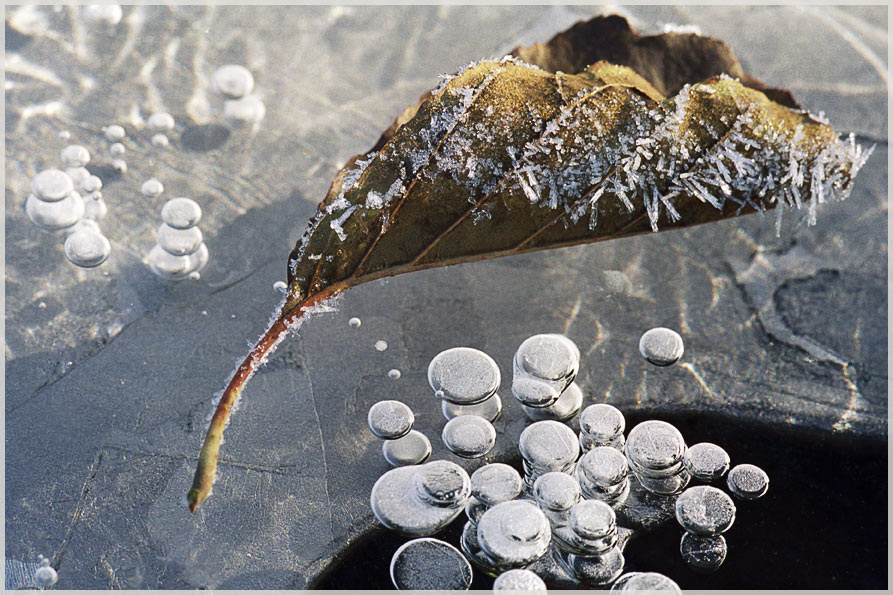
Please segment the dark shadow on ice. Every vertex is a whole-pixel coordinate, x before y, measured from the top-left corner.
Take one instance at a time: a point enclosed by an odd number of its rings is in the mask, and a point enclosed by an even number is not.
[[[208,151],[221,147],[230,136],[230,130],[224,126],[215,124],[193,126],[185,130],[181,136],[181,142],[183,147],[189,150],[204,152]]]

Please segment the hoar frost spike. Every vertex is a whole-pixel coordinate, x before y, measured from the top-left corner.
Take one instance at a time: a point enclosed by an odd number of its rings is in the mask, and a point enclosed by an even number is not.
[[[210,494],[225,422],[247,380],[283,337],[330,298],[353,286],[387,276],[452,264],[682,227],[775,208],[779,231],[784,211],[803,210],[808,224],[815,223],[817,203],[847,198],[855,176],[872,152],[859,147],[852,136],[843,141],[825,121],[799,109],[789,92],[770,88],[744,74],[730,49],[720,41],[692,33],[643,36],[634,33],[623,18],[600,17],[578,24],[546,43],[516,50],[513,57],[474,63],[405,110],[368,154],[355,157],[340,171],[288,260],[288,295],[271,325],[236,371],[217,406],[200,455],[194,483],[187,497],[192,511]]]

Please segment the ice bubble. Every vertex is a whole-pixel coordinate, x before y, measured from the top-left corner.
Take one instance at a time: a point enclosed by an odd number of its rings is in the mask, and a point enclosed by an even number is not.
[[[101,265],[110,255],[111,247],[107,238],[100,233],[87,229],[81,229],[69,235],[64,244],[64,252],[69,261],[78,266],[85,268],[91,268]]]
[[[392,369],[388,371],[387,375],[390,379],[395,380],[399,379],[402,375],[399,369]]]
[[[697,569],[711,571],[718,569],[724,562],[727,554],[728,548],[725,538],[721,535],[715,536],[701,536],[686,532],[684,532],[680,544],[680,552],[684,561],[691,566]]]
[[[496,441],[496,431],[492,424],[484,418],[476,416],[458,416],[447,422],[442,431],[442,441],[449,450],[458,456],[465,458],[477,458],[485,455],[492,449]]]
[[[90,172],[84,167],[69,167],[64,171],[69,177],[72,181],[75,186],[79,187],[86,179],[90,177]]]
[[[157,275],[168,280],[181,280],[187,278],[190,274],[199,270],[207,263],[209,255],[207,248],[203,243],[200,248],[191,254],[179,256],[174,255],[164,249],[160,244],[156,244],[150,251],[148,258],[150,268]]]
[[[202,214],[200,206],[192,199],[183,197],[179,197],[167,201],[163,207],[161,213],[162,220],[171,227],[178,229],[187,229],[197,225],[201,218]]]
[[[110,145],[109,150],[110,154],[114,157],[120,157],[126,153],[126,148],[124,144],[119,142],[114,144]]]
[[[165,147],[169,146],[169,139],[166,135],[161,133],[158,133],[151,136],[151,145],[158,147]]]
[[[548,472],[537,478],[533,486],[533,495],[536,501],[545,514],[553,527],[559,527],[567,525],[569,511],[581,500],[581,489],[579,483],[570,475],[560,472]]]
[[[585,450],[610,442],[623,434],[625,427],[625,418],[619,410],[611,405],[604,403],[599,403],[588,406],[581,412],[579,421],[581,444]]]
[[[64,140],[68,140],[72,137],[69,131],[66,131],[62,130],[64,131],[60,131],[58,135],[60,139]]]
[[[195,226],[185,229],[179,229],[162,222],[157,231],[158,242],[163,249],[175,256],[181,256],[191,254],[197,251],[202,244],[203,240],[203,235],[200,229]]]
[[[189,279],[195,281],[197,281],[201,279],[201,274],[197,271],[193,271],[186,277]]]
[[[690,481],[690,476],[684,468],[676,474],[666,477],[659,477],[655,478],[647,475],[634,465],[632,463],[630,466],[639,482],[646,490],[659,495],[671,495],[679,493],[687,486]]]
[[[483,513],[490,507],[472,496],[468,500],[465,507],[465,511],[469,521],[476,525]]]
[[[633,572],[622,575],[612,586],[611,591],[670,591],[681,595],[682,592],[677,583],[665,576],[661,574],[653,572]]]
[[[152,198],[159,197],[162,193],[164,188],[161,182],[153,178],[144,182],[141,187],[141,192],[144,196]]]
[[[113,159],[112,164],[113,168],[118,172],[123,175],[128,171],[128,167],[126,161],[122,159]]]
[[[630,432],[626,440],[625,451],[631,462],[649,469],[666,469],[678,464],[683,458],[686,448],[684,440],[680,432],[669,423],[657,420],[649,420],[636,425]]]
[[[191,254],[187,255],[190,262],[190,278],[197,279],[199,275],[198,272],[205,267],[209,260],[209,252],[207,247],[203,242],[196,251]]]
[[[384,457],[389,464],[396,467],[416,465],[423,462],[430,456],[432,449],[430,442],[425,435],[415,430],[411,430],[408,434],[398,439],[385,441],[382,446],[382,452]]]
[[[556,402],[559,398],[561,393],[551,384],[538,379],[527,376],[514,377],[511,390],[513,394],[524,406],[533,408],[542,407],[548,407]]]
[[[119,125],[111,125],[103,128],[103,132],[107,141],[114,142],[122,140],[126,135],[126,133],[123,127]]]
[[[626,458],[619,450],[606,446],[600,446],[587,451],[577,463],[575,470],[575,476],[579,480],[585,496],[589,498],[604,499],[602,491],[617,487],[627,479],[629,470]]]
[[[227,100],[224,104],[224,117],[233,124],[252,124],[257,123],[263,120],[265,116],[265,104],[255,95],[251,95],[238,99]]]
[[[678,496],[675,505],[675,512],[677,520],[685,530],[696,535],[715,536],[725,532],[731,527],[735,519],[736,508],[731,498],[721,490],[711,486],[696,486],[687,489]]]
[[[483,514],[477,526],[477,538],[481,548],[497,565],[514,566],[525,566],[545,554],[548,549],[551,538],[550,524],[541,510],[534,504],[525,500],[513,500],[495,505]]]
[[[375,403],[369,410],[367,418],[369,428],[376,437],[387,440],[391,440],[403,437],[411,431],[414,421],[414,415],[410,407],[401,402],[394,400],[386,400]]]
[[[561,394],[555,402],[545,407],[530,407],[522,404],[522,408],[526,416],[533,421],[539,421],[549,419],[560,421],[565,421],[573,417],[579,411],[582,406],[583,400],[583,393],[579,386],[575,383],[571,383]]]
[[[495,361],[487,354],[479,350],[466,347],[456,347],[441,352],[432,359],[428,367],[428,382],[432,389],[444,399],[460,405],[467,405],[479,403],[491,397],[499,387],[501,380],[500,370]]]
[[[84,197],[84,203],[85,207],[84,218],[92,220],[101,220],[107,214],[108,208],[100,192],[94,192]]]
[[[391,580],[398,590],[466,590],[470,587],[472,579],[472,568],[461,552],[446,542],[432,538],[420,538],[405,543],[393,555],[390,566]]]
[[[172,130],[175,126],[175,121],[172,115],[166,112],[158,112],[150,115],[147,121],[148,126],[150,130],[158,132],[164,132]]]
[[[80,190],[87,193],[97,192],[101,190],[102,186],[102,180],[97,176],[93,175],[89,175],[81,181],[80,184]]]
[[[574,554],[566,554],[565,564],[576,579],[585,585],[596,587],[609,584],[622,574],[625,563],[625,559],[619,547],[613,547],[600,555],[591,556]]]
[[[493,463],[482,466],[471,475],[471,492],[473,496],[487,506],[492,506],[502,502],[512,500],[520,494],[523,486],[520,474],[511,466],[501,463]]]
[[[374,347],[377,351],[381,352],[385,351],[388,347],[388,345],[386,341],[382,340],[379,340],[375,342]]]
[[[229,64],[218,68],[212,75],[211,80],[212,88],[219,94],[234,98],[241,98],[251,93],[254,88],[254,77],[248,69],[241,65]]]
[[[25,207],[27,215],[35,225],[47,230],[58,230],[72,226],[84,215],[85,205],[79,193],[72,191],[68,196],[61,200],[54,202],[47,202],[38,198],[34,194],[30,194],[26,200]]]
[[[527,467],[531,471],[542,472],[535,475],[550,471],[566,471],[574,464],[580,452],[580,448],[577,437],[569,427],[552,419],[533,423],[522,431],[519,440],[519,449]],[[537,477],[531,477],[531,483]]]
[[[574,543],[582,552],[595,555],[606,552],[617,544],[616,516],[610,505],[598,500],[581,500],[571,509],[568,521],[568,527],[573,537]]]
[[[86,148],[80,145],[69,145],[62,150],[61,155],[61,159],[64,165],[68,168],[84,167],[90,162],[90,153]]]
[[[32,193],[38,198],[47,202],[54,202],[62,200],[71,194],[74,190],[74,186],[72,180],[64,171],[54,169],[40,171],[32,180],[30,186]]]
[[[415,478],[415,483],[418,496],[424,501],[434,506],[455,508],[466,504],[471,494],[471,485],[469,476],[463,469],[454,463],[444,460],[431,462],[418,468]]]
[[[273,290],[282,293],[286,293],[288,287],[285,281],[276,281],[273,285]]]
[[[121,6],[117,4],[107,4],[105,5],[88,5],[83,7],[83,14],[86,20],[111,25],[117,25],[121,20],[123,16],[123,11]]]
[[[348,325],[350,328],[358,328],[361,326],[362,322],[360,318],[354,317],[350,319],[349,318]]]
[[[706,442],[693,445],[687,449],[683,460],[686,468],[690,475],[696,479],[707,482],[715,481],[723,477],[730,467],[730,458],[727,452],[718,445]]]
[[[760,468],[750,464],[741,464],[731,469],[727,478],[727,484],[729,489],[733,495],[740,499],[749,500],[758,498],[764,495],[768,491],[769,478],[767,474]]]
[[[668,366],[675,363],[682,357],[684,350],[682,338],[678,333],[668,328],[656,327],[645,332],[641,337],[639,343],[639,351],[644,358],[651,363],[658,366]]]
[[[418,489],[419,485],[418,475],[421,468],[415,465],[393,469],[385,473],[373,485],[370,498],[371,507],[375,516],[385,527],[407,535],[419,536],[430,535],[440,530],[463,512],[466,501],[460,499],[452,506],[434,506],[419,497]],[[391,444],[400,440],[384,443]]]
[[[493,586],[493,591],[548,591],[544,582],[538,575],[531,571],[526,569],[511,569],[499,575],[494,581]]]
[[[460,547],[466,558],[477,566],[483,569],[489,574],[494,574],[506,568],[501,568],[497,569],[493,562],[482,550],[478,541],[477,532],[477,525],[471,521],[467,521],[463,527],[463,531],[460,540]]]
[[[464,415],[473,415],[481,417],[492,422],[500,415],[502,408],[502,401],[498,394],[494,395],[482,402],[471,405],[459,405],[446,400],[441,400],[441,407],[442,413],[447,420]]]
[[[54,585],[58,579],[58,575],[55,569],[48,565],[42,565],[35,571],[34,578],[34,582],[39,589],[46,589]]]
[[[521,344],[515,354],[513,362],[516,377],[525,375],[549,382],[559,394],[574,380],[579,368],[580,358],[580,351],[573,342],[563,335],[555,334],[542,334],[529,337]]]

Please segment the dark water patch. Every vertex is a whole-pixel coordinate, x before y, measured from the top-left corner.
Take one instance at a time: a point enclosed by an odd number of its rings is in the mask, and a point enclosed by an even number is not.
[[[15,51],[20,49],[33,41],[33,37],[22,33],[11,27],[8,21],[5,24],[5,51]]]
[[[180,139],[183,147],[189,150],[205,152],[221,147],[226,142],[230,135],[230,131],[227,127],[216,124],[208,124],[191,126],[184,131]]]

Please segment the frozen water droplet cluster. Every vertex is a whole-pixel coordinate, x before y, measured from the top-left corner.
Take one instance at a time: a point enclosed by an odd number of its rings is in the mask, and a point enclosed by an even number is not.
[[[606,403],[597,403],[587,407],[581,412],[579,420],[580,436],[580,442],[582,450],[590,450],[598,446],[610,446],[621,450],[625,444],[625,438],[623,433],[625,429],[625,419],[622,413],[615,407]]]
[[[170,280],[180,280],[185,279],[198,272],[208,263],[209,252],[203,241],[203,235],[197,225],[201,217],[201,209],[197,203],[190,198],[180,197],[167,201],[161,211],[162,222],[157,231],[158,241],[148,254],[149,267],[157,276]]]
[[[34,575],[34,584],[40,589],[47,589],[53,586],[58,580],[58,575],[56,570],[50,565],[50,561],[42,556],[39,557],[39,566]]]
[[[373,435],[384,440],[382,447],[383,456],[390,465],[396,466],[416,465],[426,460],[431,454],[431,444],[425,435],[412,429],[415,419],[414,414],[408,406],[401,402],[393,400],[386,400],[375,403],[370,409],[367,416],[368,425]]]
[[[643,487],[653,493],[665,495],[677,494],[689,483],[690,477],[683,463],[683,457],[686,449],[686,445],[682,436],[676,428],[669,423],[657,420],[649,420],[639,424],[631,430],[626,440],[625,452],[630,467]]]
[[[242,65],[230,64],[218,68],[211,77],[212,89],[226,98],[223,109],[224,119],[235,125],[257,125],[262,121],[265,115],[265,106],[259,95],[253,94],[255,85],[254,78],[251,72]]]

